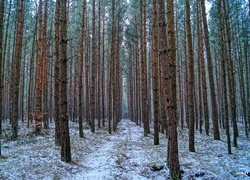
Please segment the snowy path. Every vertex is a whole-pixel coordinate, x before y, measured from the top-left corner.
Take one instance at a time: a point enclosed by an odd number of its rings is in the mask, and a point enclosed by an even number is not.
[[[151,171],[151,165],[156,164],[165,165],[167,154],[167,140],[164,134],[159,133],[160,139],[160,145],[156,146],[153,145],[153,135],[149,133],[148,137],[143,137],[143,127],[137,125],[128,119],[124,119],[119,123],[117,132],[110,135],[106,129],[97,129],[95,133],[91,133],[86,125],[84,131],[86,139],[79,138],[78,124],[70,121],[70,128],[72,163],[65,163],[60,160],[60,147],[54,145],[54,128],[52,127],[40,135],[32,134],[32,129],[26,128],[26,124],[21,124],[20,133],[18,140],[12,141],[7,138],[10,133],[9,123],[4,124],[4,129],[5,139],[2,140],[2,154],[4,158],[0,158],[0,179],[9,180],[17,179],[32,180],[42,179],[43,180],[59,179],[72,180],[167,180],[169,175],[167,167],[159,171]],[[178,129],[179,135],[179,155],[183,180],[193,179],[198,180],[204,179],[211,180],[222,180],[226,179],[239,180],[248,180],[250,173],[250,140],[241,135],[238,142],[238,148],[232,147],[233,154],[228,156],[227,151],[226,136],[224,130],[221,130],[221,141],[215,141],[212,136],[207,136],[195,131],[196,153],[189,152],[188,147],[188,129],[184,128],[183,130]],[[242,128],[239,132],[244,132]]]
[[[152,160],[147,159],[149,156],[145,150],[147,145],[143,140],[148,141],[148,139],[143,137],[143,132],[142,127],[136,126],[135,123],[129,120],[123,120],[119,124],[117,133],[104,137],[102,144],[97,145],[96,150],[88,155],[81,163],[81,166],[84,167],[83,172],[77,174],[71,177],[73,179],[96,180],[117,179],[135,179],[142,180],[150,178],[153,178],[154,173],[149,173],[150,169],[147,163]]]

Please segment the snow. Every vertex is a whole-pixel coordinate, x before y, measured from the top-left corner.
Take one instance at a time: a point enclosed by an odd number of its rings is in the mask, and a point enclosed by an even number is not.
[[[118,179],[125,180],[145,180],[149,179],[162,180],[168,179],[169,175],[168,169],[166,164],[167,150],[167,140],[164,134],[160,134],[160,145],[156,146],[153,145],[153,135],[151,134],[147,137],[143,137],[143,127],[138,126],[133,122],[127,119],[123,119],[119,124],[117,133],[108,134],[106,129],[98,129],[95,133],[91,133],[89,129],[84,129],[84,134],[85,138],[78,138],[78,124],[70,122],[71,148],[73,162],[68,164],[60,161],[60,147],[54,146],[54,129],[53,127],[39,135],[32,133],[32,129],[26,128],[25,124],[21,124],[20,132],[18,140],[14,141],[9,141],[10,131],[8,122],[4,124],[4,138],[2,141],[2,158],[0,158],[0,179],[46,179],[99,180],[103,179],[108,180]],[[213,180],[236,179],[249,179],[250,165],[250,145],[249,140],[242,135],[238,140],[238,148],[232,148],[233,155],[227,155],[227,148],[225,132],[221,131],[222,136],[220,141],[215,141],[212,136],[208,136],[201,134],[197,131],[195,135],[196,148],[196,152],[192,153],[188,151],[188,129],[178,130],[179,138],[179,153],[182,175],[183,179],[208,179]],[[164,165],[163,169],[159,171],[152,171],[152,165]],[[242,128],[239,132],[243,132]]]

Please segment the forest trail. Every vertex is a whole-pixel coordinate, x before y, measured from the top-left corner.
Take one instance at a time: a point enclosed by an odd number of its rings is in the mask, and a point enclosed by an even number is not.
[[[74,162],[70,163],[65,163],[60,160],[60,147],[54,145],[54,127],[52,127],[41,135],[32,134],[33,129],[27,128],[25,124],[21,124],[20,133],[18,140],[12,141],[6,139],[2,141],[2,153],[5,158],[0,158],[0,179],[12,180],[13,179],[26,179],[31,180],[39,179],[46,180],[50,179],[71,180],[164,180],[168,179],[169,173],[166,166],[167,148],[167,139],[165,135],[160,133],[160,145],[154,146],[153,142],[154,136],[151,134],[144,138],[143,126],[137,126],[132,120],[124,119],[118,124],[117,133],[109,134],[105,128],[97,129],[95,133],[91,133],[90,129],[85,126],[84,132],[86,139],[79,138],[79,129],[77,123],[70,122],[70,133],[72,158]],[[250,173],[250,166],[249,162],[250,156],[250,141],[242,136],[239,139],[238,148],[233,148],[233,155],[227,155],[226,136],[222,130],[222,140],[218,141],[213,140],[213,136],[208,136],[201,134],[197,131],[195,135],[196,139],[196,152],[192,153],[188,151],[188,130],[184,129],[179,135],[179,155],[183,180],[194,179],[205,179],[222,180],[226,179],[239,180],[237,179],[246,180],[250,178],[246,173]],[[159,171],[154,171],[150,168],[156,164],[165,166],[165,168]],[[4,134],[9,135],[9,123],[4,124],[5,129]]]
[[[151,161],[148,157],[150,156],[146,150],[148,148],[145,148],[147,144],[143,141],[147,139],[143,137],[143,131],[142,127],[138,126],[133,122],[127,119],[124,119],[119,123],[117,132],[111,135],[104,137],[103,143],[97,144],[96,149],[91,153],[80,163],[84,170],[76,175],[72,179],[96,180],[107,179],[136,179],[141,180],[151,178],[149,177],[155,174],[146,173],[150,171],[149,167],[147,163]]]

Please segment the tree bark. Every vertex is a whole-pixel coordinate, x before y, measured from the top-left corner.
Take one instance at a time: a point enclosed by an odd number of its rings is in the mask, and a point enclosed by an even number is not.
[[[29,127],[30,123],[34,122],[33,121],[33,116],[32,107],[34,103],[33,99],[34,83],[34,61],[35,49],[35,45],[37,33],[37,21],[38,17],[36,14],[36,21],[34,30],[33,35],[32,45],[31,52],[29,74],[29,86],[28,91],[27,108],[27,117],[28,115],[27,123],[27,127]]]
[[[18,10],[18,18],[17,31],[16,40],[15,55],[13,65],[14,63],[14,69],[12,69],[12,78],[13,86],[12,88],[13,90],[12,109],[11,116],[12,116],[11,119],[12,127],[11,125],[12,137],[14,139],[16,139],[18,135],[18,108],[19,92],[20,74],[20,70],[22,55],[22,46],[23,26],[23,9],[24,5],[23,4],[23,0],[21,0],[19,1]]]
[[[4,26],[3,22],[4,14],[4,0],[1,0],[0,5],[0,138],[2,134],[2,121],[3,115],[2,117],[2,112],[3,106],[2,108],[3,92],[3,78],[5,78],[1,75],[5,73],[3,72],[4,68],[4,59],[5,57],[3,55],[3,34]],[[1,156],[1,145],[0,147],[0,158]],[[5,38],[5,43],[7,42]],[[7,30],[6,33],[7,35]]]
[[[85,39],[85,20],[86,4],[86,0],[83,1],[82,12],[82,27],[81,32],[80,49],[80,62],[79,67],[80,65],[79,80],[79,136],[82,138],[84,136],[83,131],[83,125],[82,108],[82,104],[83,100],[82,99],[83,85],[82,81],[83,67],[83,62],[84,50],[85,46],[84,48]]]
[[[229,71],[227,74],[226,67],[226,61],[225,52],[224,41],[224,37],[222,37],[223,32],[224,28],[221,26],[224,26],[223,20],[221,16],[220,19],[220,35],[221,41],[220,39],[221,55],[222,62],[223,78],[223,93],[224,101],[223,105],[224,113],[224,117],[223,117],[225,121],[226,132],[227,138],[228,150],[228,154],[231,154],[231,143],[230,138],[229,123],[228,106],[228,93],[227,86]],[[221,1],[220,3],[220,7],[222,5]],[[224,10],[220,11],[222,13],[223,11]]]
[[[42,109],[42,87],[42,47],[42,33],[43,29],[42,22],[42,0],[39,0],[38,15],[39,13],[38,22],[38,34],[37,51],[37,55],[36,60],[37,58],[36,65],[36,73],[35,98],[36,99],[35,104],[35,130],[36,132],[40,132],[42,129],[42,116],[43,118]]]
[[[177,124],[177,117],[176,104],[177,106],[176,99],[176,95],[177,91],[176,86],[176,49],[174,19],[174,4],[173,0],[167,0],[167,4],[168,30],[168,38],[167,42],[169,62],[169,73],[167,74],[168,84],[167,89],[169,89],[169,92],[167,94],[166,109],[168,116],[167,114],[168,120],[167,118],[168,126],[168,162],[170,173],[170,179],[172,179],[176,180],[181,179],[179,160],[178,149],[178,145]]]
[[[161,110],[161,114],[160,118],[162,128],[161,132],[164,133],[164,129],[166,128],[166,115],[165,106],[166,100],[167,88],[163,88],[168,86],[167,85],[166,74],[166,69],[170,67],[167,66],[168,60],[169,62],[168,57],[166,44],[167,40],[166,30],[165,13],[165,4],[163,0],[158,0],[158,4],[157,6],[158,10],[158,14],[159,34],[159,56],[161,71],[161,100],[160,104]]]
[[[47,69],[47,34],[47,25],[48,7],[48,0],[45,0],[44,14],[44,18],[43,35],[43,52],[42,50],[43,56],[42,55],[43,61],[43,81],[42,85],[43,91],[43,118],[44,128],[47,129],[49,128],[49,124],[48,109],[48,86]]]
[[[99,0],[98,3],[98,48],[97,69],[98,74],[97,77],[98,81],[97,88],[97,114],[98,124],[98,128],[102,127],[101,126],[101,107],[102,109],[101,104],[101,1]]]
[[[67,17],[67,13],[66,9],[67,5],[67,0],[61,0],[60,9],[60,67],[59,76],[60,80],[59,85],[59,103],[60,115],[59,119],[61,127],[61,160],[67,162],[71,162],[71,152],[70,143],[69,128],[68,123],[67,102],[67,40]]]
[[[202,36],[203,36],[202,29],[202,21],[200,13],[199,12],[198,19],[199,19],[198,26],[198,41],[199,51],[198,60],[200,63],[200,71],[201,76],[200,81],[201,81],[200,88],[202,92],[201,96],[202,96],[203,107],[204,115],[203,119],[205,123],[205,131],[206,135],[209,135],[209,113],[207,97],[207,82],[206,84],[207,79],[206,74],[205,67],[204,50],[204,46]],[[199,9],[201,8],[199,4]],[[200,2],[197,3],[200,4]]]
[[[153,92],[154,110],[154,145],[159,145],[159,126],[158,128],[159,120],[159,80],[159,68],[158,49],[158,40],[157,15],[157,0],[153,0],[153,68],[152,66],[153,72]]]
[[[142,25],[144,27],[141,27],[141,85],[142,103],[142,116],[144,131],[144,136],[147,136],[148,132],[149,124],[148,114],[147,107],[148,100],[147,93],[147,69],[146,50],[146,28],[146,9],[144,3],[146,2],[142,0],[140,1],[141,7],[141,22],[143,22]]]
[[[86,56],[85,61],[85,90],[86,90],[85,95],[86,96],[85,99],[86,101],[85,106],[86,120],[87,124],[90,124],[90,96],[89,98],[90,90],[90,82],[89,78],[90,74],[89,55],[89,32],[88,28],[89,26],[88,22],[88,18],[86,18],[86,36],[85,34],[86,40],[86,51],[85,58]]]
[[[212,107],[212,115],[213,127],[214,133],[213,131],[214,139],[216,140],[220,140],[220,135],[218,121],[218,114],[216,98],[215,88],[213,72],[213,66],[211,54],[210,48],[209,35],[207,22],[205,4],[205,0],[201,0],[202,13],[203,21],[204,34],[205,38],[205,43],[207,59],[208,65],[209,79],[211,95]]]
[[[105,93],[106,95],[105,90],[105,83],[106,85],[105,80],[105,8],[105,7],[101,9],[103,9],[102,20],[102,78],[101,76],[102,80],[102,125],[104,128],[105,124],[105,109],[106,111],[105,104],[105,96],[106,98]],[[102,0],[102,6],[104,6],[104,1]]]
[[[55,20],[55,54],[54,59],[55,57],[54,68],[54,107],[55,115],[54,119],[55,123],[55,145],[61,145],[61,128],[59,118],[60,113],[59,112],[59,78],[60,60],[60,56],[59,58],[60,52],[59,36],[60,24],[60,0],[58,0],[56,1]]]
[[[96,94],[96,83],[95,85],[96,79],[96,40],[95,16],[95,0],[93,0],[92,3],[92,67],[91,78],[92,76],[91,83],[91,90],[90,94],[91,98],[91,132],[95,132],[95,124],[96,110],[95,106]]]
[[[3,43],[2,45],[3,39],[3,25],[4,9],[4,0],[1,0],[0,5],[0,158],[1,156],[1,147],[2,131],[2,119],[3,117],[2,112],[3,106],[2,108],[3,92],[3,78],[2,74],[4,74],[3,69],[4,71],[4,64],[3,47]],[[6,40],[5,43],[7,42]],[[7,31],[6,32],[7,34]]]
[[[186,0],[186,22],[187,40],[187,44],[188,62],[188,69],[189,73],[188,82],[188,101],[189,119],[189,151],[191,152],[195,152],[195,148],[194,125],[194,117],[195,119],[194,112],[194,63],[192,38],[191,30],[190,11],[190,7],[189,0]]]

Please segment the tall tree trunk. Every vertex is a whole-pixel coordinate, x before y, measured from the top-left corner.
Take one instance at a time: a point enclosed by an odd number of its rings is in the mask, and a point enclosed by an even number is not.
[[[202,54],[201,53],[203,46],[201,45],[202,33],[201,29],[200,12],[200,5],[199,1],[196,2],[197,6],[197,25],[198,41],[197,45],[198,49],[197,69],[198,79],[198,99],[199,117],[199,130],[202,135],[202,127],[204,118],[203,117],[202,96],[202,86],[201,69],[201,64],[200,62]],[[197,127],[197,124],[196,125]]]
[[[59,109],[59,78],[60,60],[60,56],[59,58],[60,52],[59,36],[60,24],[60,0],[58,0],[56,1],[55,20],[55,54],[54,59],[55,57],[54,64],[54,104],[54,109],[55,113],[54,117],[55,125],[55,145],[61,145],[61,127],[59,119],[59,114],[60,116]]]
[[[37,20],[38,16],[36,14],[36,21],[34,30],[33,35],[32,45],[31,52],[30,62],[29,75],[29,86],[28,91],[27,108],[27,117],[28,115],[27,123],[27,127],[29,127],[30,123],[34,122],[33,121],[33,116],[32,107],[34,103],[33,99],[34,97],[33,98],[34,78],[34,61],[35,49],[35,45],[37,33]]]
[[[225,29],[224,30],[225,40],[227,60],[229,61],[228,71],[229,75],[229,82],[230,84],[229,89],[230,93],[231,109],[232,118],[233,128],[233,144],[236,148],[237,146],[237,141],[238,131],[236,117],[237,119],[236,110],[237,110],[236,103],[236,93],[235,80],[233,62],[231,52],[231,42],[230,33],[229,20],[229,16],[227,12],[226,11],[225,1],[223,0],[223,2],[224,6],[221,8],[224,8],[224,11],[221,11],[225,13],[225,21],[224,25]]]
[[[3,117],[2,112],[3,106],[2,108],[3,92],[3,78],[5,78],[1,75],[5,73],[3,72],[4,68],[4,64],[3,47],[3,28],[4,30],[3,25],[4,9],[4,0],[1,0],[0,5],[0,158],[1,156],[1,145],[2,129],[2,119]],[[5,43],[7,42],[5,39]],[[6,32],[7,34],[7,31]]]
[[[60,80],[59,85],[59,103],[60,115],[59,119],[61,126],[61,160],[67,162],[71,162],[71,152],[70,143],[69,128],[68,124],[67,103],[67,19],[66,21],[67,13],[66,8],[67,0],[61,0],[60,9],[60,67],[59,76]]]
[[[106,100],[105,91],[105,83],[106,85],[105,80],[105,8],[105,7],[101,9],[103,9],[102,20],[102,77],[101,75],[102,81],[102,125],[104,128],[105,124],[105,98]],[[104,1],[102,0],[102,8],[104,5]]]
[[[250,96],[246,96],[245,83],[248,90],[248,81],[244,79],[244,62],[241,57],[238,60],[237,58],[238,66],[238,73],[240,88],[240,92],[241,102],[242,106],[243,116],[245,123],[247,123],[247,97],[248,97]],[[242,52],[240,52],[238,42],[237,44],[238,52],[236,53],[242,54]],[[246,61],[245,66],[247,66],[247,62]],[[246,134],[248,133],[246,130]],[[235,33],[237,34],[236,31]],[[247,67],[245,68],[247,69]],[[247,72],[247,70],[245,71]],[[246,78],[247,80],[247,77]]]
[[[209,77],[210,89],[211,93],[212,109],[212,119],[213,123],[214,139],[216,140],[220,140],[220,136],[218,120],[218,112],[216,98],[215,88],[213,72],[213,66],[211,54],[210,48],[209,35],[207,22],[205,4],[205,0],[201,0],[202,14],[203,20],[203,24],[205,40],[206,53],[207,57]]]
[[[195,114],[194,109],[194,63],[192,38],[191,30],[190,11],[190,7],[189,0],[186,0],[186,21],[187,39],[187,44],[188,62],[188,69],[189,73],[188,82],[188,100],[189,118],[189,148],[190,152],[195,152],[195,148],[194,131],[194,117],[195,119],[194,112]]]
[[[27,40],[25,40],[23,50],[23,57],[21,65],[20,74],[20,79],[19,96],[19,119],[21,119],[21,122],[24,123],[24,99],[25,83],[25,74],[26,60],[27,44]]]
[[[41,87],[42,77],[42,37],[42,33],[43,29],[42,22],[42,0],[39,0],[39,10],[38,15],[39,13],[38,30],[38,34],[37,51],[37,55],[36,60],[37,58],[36,65],[36,76],[35,95],[35,99],[36,97],[35,106],[35,130],[36,132],[40,132],[42,128],[42,116],[43,118],[42,109],[42,96],[41,92],[42,86]]]
[[[91,66],[92,70],[91,75],[92,76],[91,83],[91,93],[90,91],[91,99],[91,132],[95,132],[95,119],[96,115],[95,110],[96,110],[95,106],[96,94],[96,83],[95,85],[96,79],[96,39],[95,17],[95,0],[93,0],[92,3],[92,68]]]
[[[83,126],[82,107],[82,102],[83,85],[82,81],[83,67],[83,62],[84,50],[85,46],[84,48],[85,39],[85,20],[86,4],[86,0],[83,1],[82,12],[82,27],[81,32],[80,49],[80,62],[79,67],[80,65],[79,80],[79,136],[81,137],[85,136],[83,134]]]
[[[5,86],[5,82],[6,77],[8,78],[7,74],[9,74],[8,71],[8,69],[6,69],[7,73],[4,72],[5,64],[5,63],[8,58],[6,58],[7,48],[7,44],[9,44],[8,49],[8,53],[10,49],[10,42],[11,38],[9,36],[9,30],[10,20],[12,4],[12,0],[10,0],[9,5],[8,11],[7,22],[6,26],[5,31],[4,47],[2,51],[3,55],[2,66],[1,82],[2,84],[0,87],[2,86],[2,93],[8,88],[8,86]],[[8,96],[9,92],[7,92],[5,98],[2,94],[2,100],[5,100],[6,104],[4,108],[3,106],[3,109],[7,109],[5,108],[8,107],[9,104],[8,99],[9,99]],[[7,118],[7,115],[9,110],[4,110],[2,113],[2,118]],[[0,127],[0,131],[2,128],[3,127]],[[0,3],[4,3],[4,1]],[[10,54],[9,52],[8,55]],[[1,123],[0,126],[2,125]],[[4,15],[3,13],[2,15]],[[9,62],[8,60],[7,62]],[[6,67],[8,67],[7,65]],[[7,88],[4,88],[5,87]],[[2,104],[2,101],[1,102]]]
[[[49,114],[50,123],[52,123],[53,111],[54,113],[53,108],[54,108],[53,105],[53,77],[54,79],[53,75],[52,77],[53,71],[54,66],[53,61],[54,63],[53,59],[53,55],[51,55],[51,52],[53,52],[52,48],[54,48],[54,47],[51,42],[53,42],[52,39],[55,40],[52,37],[52,30],[53,20],[51,20],[50,25],[49,35],[48,40],[49,40],[48,43],[48,54],[50,58],[49,59],[49,72],[48,72],[50,76],[49,77],[48,82],[49,88],[48,92],[49,96],[48,99],[49,97],[49,105],[48,103],[49,109],[48,107],[49,111],[48,110]]]
[[[227,74],[226,67],[226,62],[224,42],[225,39],[222,36],[224,29],[223,27],[224,25],[222,17],[220,17],[220,36],[221,40],[220,41],[221,53],[223,78],[223,95],[224,101],[223,106],[224,112],[224,116],[226,131],[228,147],[228,154],[231,154],[231,143],[230,138],[229,123],[228,106],[228,96],[227,91],[228,93],[227,86],[227,81],[228,81],[227,77],[229,76],[229,71]],[[222,5],[221,0],[220,5],[220,6]],[[222,13],[223,11],[224,10],[220,11]]]
[[[13,63],[15,55],[14,56],[15,48],[12,48],[12,59],[11,57],[11,42],[12,38],[9,38],[8,47],[7,52],[6,59],[10,59],[6,62],[6,71],[7,71],[5,76],[4,83],[5,90],[3,91],[7,94],[5,111],[6,111],[5,115],[5,119],[9,118],[11,124],[11,116],[12,108],[11,103],[12,103],[11,99],[13,96],[13,89],[10,88],[13,83],[11,78],[12,75]],[[16,31],[17,28],[15,24],[13,39],[13,44],[12,46],[15,47]]]
[[[145,116],[143,117],[144,123],[146,123],[145,127],[144,128],[144,132],[147,128],[147,133],[150,133],[149,122],[149,114],[150,110],[149,106],[150,102],[148,87],[148,80],[147,59],[147,22],[146,24],[147,20],[146,3],[146,1],[143,1],[143,22],[144,20],[143,27],[143,55],[145,72],[144,73],[144,85],[143,85],[145,90],[144,97],[147,100],[143,103],[146,103],[144,109],[145,107]]]
[[[23,26],[23,9],[24,5],[23,4],[23,0],[21,0],[19,1],[18,10],[18,18],[17,31],[16,40],[15,55],[13,65],[14,63],[14,69],[12,69],[12,78],[13,85],[12,89],[13,89],[12,109],[11,115],[13,117],[11,118],[12,120],[11,122],[12,124],[11,128],[12,132],[12,138],[15,139],[17,138],[18,134],[18,108],[19,92],[20,74],[20,70],[22,55],[22,46]]]
[[[132,121],[134,118],[133,113],[134,115],[134,107],[133,103],[134,99],[133,90],[133,65],[132,61],[133,57],[132,59],[133,55],[132,56],[133,52],[132,48],[130,49],[129,58],[129,75],[130,73],[129,80],[129,92],[130,90],[129,98],[130,96],[129,100],[130,98],[129,104],[130,102],[129,108],[130,106],[129,112],[130,116],[129,117]]]
[[[43,92],[43,118],[44,128],[47,129],[49,128],[49,124],[48,107],[48,86],[47,69],[47,54],[48,56],[47,49],[47,25],[48,7],[48,0],[45,0],[44,14],[44,18],[43,35],[43,52],[42,50],[43,56],[42,55],[43,59],[43,86],[42,84]]]
[[[204,118],[203,119],[205,123],[205,131],[206,135],[209,135],[209,113],[207,97],[207,84],[206,82],[207,80],[205,68],[204,50],[204,46],[202,36],[203,36],[202,29],[202,21],[200,13],[199,12],[198,20],[199,18],[198,27],[198,40],[199,52],[198,59],[200,63],[200,71],[201,76],[200,81],[203,82],[199,85],[201,86],[200,89],[202,89],[202,98],[204,114]],[[200,6],[199,4],[199,8],[200,10]],[[200,4],[200,2],[197,3]]]
[[[5,77],[1,76],[5,73],[3,71],[4,69],[4,61],[5,57],[3,55],[3,34],[4,26],[3,22],[4,14],[4,0],[1,0],[0,5],[0,138],[2,134],[2,119],[3,117],[2,112],[3,106],[2,108],[3,94],[3,78]],[[1,141],[0,143],[0,158],[1,156]],[[7,42],[5,38],[5,43]],[[6,34],[8,33],[6,30]]]
[[[158,32],[157,23],[158,25],[157,18],[157,4],[156,0],[153,0],[153,68],[152,66],[153,72],[153,91],[154,109],[154,145],[159,145],[159,126],[158,128],[159,120],[159,80],[159,68],[158,49]]]
[[[104,128],[105,124],[105,109],[106,111],[105,104],[105,84],[106,86],[105,79],[106,81],[105,76],[105,7],[103,7],[102,18],[102,78],[101,76],[102,80],[102,125]],[[102,6],[104,6],[104,1],[102,0]]]
[[[89,79],[90,73],[89,56],[89,32],[88,27],[89,27],[88,23],[88,19],[86,16],[86,36],[85,34],[86,40],[86,46],[85,63],[85,84],[86,82],[85,87],[85,91],[86,89],[85,96],[86,96],[85,99],[86,101],[85,106],[86,112],[85,110],[86,114],[86,121],[89,125],[90,123],[90,100],[89,96],[90,90],[90,84]]]
[[[166,112],[168,115],[168,120],[167,118],[168,126],[168,162],[170,173],[170,179],[174,179],[176,180],[181,179],[179,160],[178,151],[178,146],[177,125],[177,115],[176,104],[177,106],[176,99],[176,91],[177,93],[176,84],[176,50],[175,37],[174,16],[174,5],[173,0],[167,0],[168,33],[168,38],[167,42],[169,62],[169,73],[167,74],[168,80],[168,85],[166,88],[169,90],[167,94],[166,108]]]
[[[135,103],[134,101],[135,105],[135,118],[134,120],[138,126],[139,123],[139,109],[138,105],[139,97],[139,78],[140,80],[138,69],[139,71],[139,61],[138,52],[139,48],[138,43],[138,38],[136,38],[135,43],[135,53],[134,51],[135,55]],[[134,29],[138,29],[137,27]]]
[[[144,136],[147,136],[148,133],[149,123],[147,108],[148,99],[147,98],[147,69],[146,50],[146,29],[144,25],[145,25],[146,19],[146,9],[144,5],[145,1],[141,0],[140,0],[141,8],[141,22],[143,22],[141,26],[144,26],[142,27],[141,28],[141,82],[142,106],[142,117],[144,128]]]
[[[166,88],[164,89],[167,85],[167,81],[163,78],[166,78],[166,72],[168,60],[166,43],[167,41],[166,29],[165,14],[165,4],[163,0],[158,0],[158,6],[157,4],[158,9],[158,13],[159,15],[158,19],[159,27],[159,55],[161,71],[161,106],[161,117],[162,133],[164,133],[164,130],[166,122],[166,115],[165,106],[167,90]]]
[[[112,83],[112,82],[114,79],[114,57],[115,51],[114,53],[115,39],[115,4],[115,0],[112,0],[112,13],[111,17],[112,21],[111,30],[111,43],[110,48],[111,48],[110,52],[109,75],[109,85],[108,89],[109,95],[108,101],[109,111],[108,122],[109,133],[111,133],[111,121],[113,118],[113,126],[115,126],[115,124],[113,116],[114,111],[113,110],[114,95],[113,91],[114,87]]]
[[[99,129],[101,126],[101,95],[101,0],[99,0],[98,3],[98,47],[97,68],[98,75],[97,76],[98,81],[97,82],[97,106],[96,104],[97,110],[98,127]]]
[[[71,66],[74,66],[74,78],[73,89],[71,93],[72,105],[68,105],[69,107],[72,106],[71,109],[72,116],[73,122],[77,122],[77,118],[79,114],[80,117],[80,114],[78,113],[82,113],[82,110],[80,110],[80,101],[78,101],[79,105],[77,105],[77,96],[80,97],[82,91],[80,91],[80,84],[82,86],[82,68],[83,64],[79,59],[79,63],[76,61],[78,61],[77,52],[76,43],[74,43],[74,65]],[[77,84],[79,87],[79,94],[77,94]],[[79,132],[81,129],[81,125],[79,121]],[[80,81],[78,82],[77,83],[77,78]],[[73,81],[73,77],[72,76],[72,80],[71,83]],[[73,64],[73,61],[70,62]],[[80,50],[81,52],[81,47]],[[79,70],[78,68],[79,66]],[[72,108],[73,106],[73,110]],[[73,72],[72,73],[73,75]],[[84,87],[81,87],[82,88]]]
[[[223,79],[224,85],[223,83],[224,89],[224,106],[225,118],[224,116],[225,122],[226,132],[227,138],[228,150],[228,154],[232,154],[231,149],[231,142],[230,137],[229,124],[228,109],[228,104],[227,89],[227,85],[226,81],[227,83],[226,65],[225,58],[221,59],[223,60]]]
[[[116,72],[115,77],[115,90],[116,88],[115,95],[115,114],[116,122],[115,131],[117,131],[117,125],[120,120],[119,112],[120,108],[120,88],[120,31],[121,33],[120,24],[120,3],[118,0],[117,5],[119,9],[118,12],[117,26],[116,29],[117,29],[116,38],[115,61],[115,68]],[[140,110],[140,104],[138,99],[138,107]],[[138,65],[139,63],[139,52],[138,54]],[[138,73],[140,77],[139,68],[138,66],[138,68]],[[140,87],[138,87],[138,92],[140,91]],[[139,112],[139,117],[140,119],[140,114],[141,110]],[[139,81],[138,81],[139,83],[141,82]],[[139,95],[140,93],[137,95]]]
[[[118,121],[117,116],[117,83],[116,78],[118,74],[117,69],[117,64],[118,60],[117,57],[118,49],[117,38],[119,33],[117,30],[117,26],[116,22],[120,21],[119,20],[118,14],[115,14],[115,9],[113,9],[112,12],[112,17],[114,17],[114,24],[112,36],[114,39],[113,43],[111,47],[112,47],[111,51],[112,61],[112,87],[113,105],[112,107],[113,111],[113,131],[116,132],[117,128]],[[119,7],[117,1],[115,1],[114,8]],[[137,92],[137,89],[136,90]]]
[[[185,21],[184,28],[185,29],[184,32],[185,41],[184,39],[185,59],[185,84],[184,82],[185,86],[185,110],[186,114],[185,119],[187,126],[188,130],[189,128],[189,118],[190,120],[189,115],[190,117],[189,112],[189,104],[188,91],[189,73],[188,60],[187,43],[187,35],[186,24],[187,24]]]

